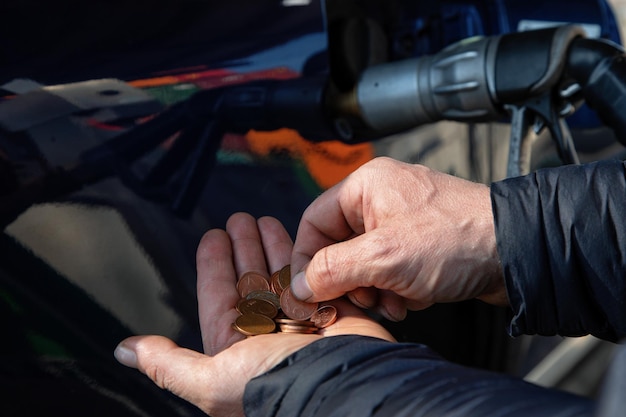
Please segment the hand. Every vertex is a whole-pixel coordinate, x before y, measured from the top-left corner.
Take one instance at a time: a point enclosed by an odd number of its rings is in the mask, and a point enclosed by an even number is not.
[[[338,310],[338,320],[319,335],[287,334],[280,333],[247,337],[233,330],[232,324],[238,315],[235,306],[239,298],[236,288],[237,277],[248,271],[258,271],[267,275],[289,263],[292,247],[291,237],[276,219],[267,217],[256,220],[248,215],[238,212],[227,221],[226,231],[214,229],[204,235],[197,251],[197,284],[199,317],[205,354],[179,347],[171,340],[158,336],[135,336],[122,341],[116,350],[115,356],[121,363],[138,369],[160,386],[187,400],[212,416],[243,416],[243,395],[245,386],[249,380],[269,370],[293,353],[324,336],[355,334],[371,336],[393,341],[393,337],[380,326],[348,302],[339,300],[333,303]]]
[[[345,294],[356,304],[365,308],[374,308],[391,321],[405,318],[407,309],[416,310],[425,308],[437,302],[450,302],[476,298],[498,305],[508,305],[497,251],[489,187],[431,170],[423,166],[407,164],[387,158],[378,158],[366,164],[315,200],[304,213],[299,226],[291,261],[292,289],[297,297],[310,301],[330,300]]]

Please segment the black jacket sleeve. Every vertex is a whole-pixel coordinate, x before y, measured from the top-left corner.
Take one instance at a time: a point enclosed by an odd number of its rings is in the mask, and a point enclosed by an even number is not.
[[[337,336],[322,338],[292,355],[269,372],[248,382],[244,396],[245,414],[250,417],[293,416],[305,417],[432,416],[496,417],[592,416],[594,403],[588,399],[559,391],[539,387],[514,377],[457,365],[443,359],[423,345],[394,343],[361,336]]]
[[[513,178],[492,184],[491,193],[499,255],[502,262],[508,296],[513,310],[509,331],[512,335],[529,334],[576,336],[590,333],[604,339],[615,341],[626,337],[626,186],[624,161],[603,161],[585,165],[567,166],[543,170],[523,177]]]

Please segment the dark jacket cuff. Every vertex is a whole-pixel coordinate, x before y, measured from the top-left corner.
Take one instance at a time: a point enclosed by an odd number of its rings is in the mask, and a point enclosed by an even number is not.
[[[590,333],[604,339],[616,341],[626,335],[626,292],[624,276],[626,269],[626,186],[623,161],[603,161],[597,163],[542,170],[526,176],[509,179],[491,184],[491,193],[499,257],[502,262],[508,296],[513,311],[509,331],[512,335],[529,334],[576,336]]]

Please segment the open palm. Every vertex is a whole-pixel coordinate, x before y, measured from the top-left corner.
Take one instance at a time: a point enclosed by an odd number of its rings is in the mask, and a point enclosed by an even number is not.
[[[212,416],[243,416],[243,392],[249,380],[268,371],[291,354],[322,337],[353,334],[375,337],[393,341],[393,337],[381,326],[347,301],[336,299],[333,303],[338,312],[338,319],[334,324],[320,331],[318,335],[292,334],[280,333],[247,337],[235,331],[231,325],[239,314],[235,308],[240,297],[236,288],[237,277],[248,271],[256,271],[268,276],[290,262],[293,243],[290,237],[278,220],[268,217],[257,219],[243,213],[236,213],[227,222],[226,231],[217,229],[208,231],[200,243],[197,253],[197,285],[199,316],[204,350],[204,354],[180,347],[167,338],[159,336],[136,336],[122,341],[115,353],[120,362],[138,369],[160,386],[189,401]]]

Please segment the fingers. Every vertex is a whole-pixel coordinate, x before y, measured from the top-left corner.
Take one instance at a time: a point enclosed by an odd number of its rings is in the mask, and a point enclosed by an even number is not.
[[[245,272],[252,271],[258,272],[269,278],[268,275],[289,264],[293,243],[287,231],[277,219],[268,216],[257,219],[246,213],[236,213],[229,218],[225,229],[232,240],[235,268],[239,277]]]
[[[280,222],[272,217],[264,217],[257,220],[247,213],[236,213],[229,218],[226,225],[226,231],[215,229],[206,233],[198,247],[197,258],[198,279],[197,283],[199,315],[204,351],[211,357],[246,337],[232,329],[232,324],[239,315],[235,307],[240,297],[236,287],[237,279],[246,272],[255,271],[269,279],[269,273],[277,270],[289,263],[292,246],[291,238]]]
[[[346,206],[351,212],[345,213],[339,202],[340,195],[345,181],[328,190],[317,198],[305,211],[300,221],[291,259],[292,274],[301,271],[317,251],[327,246],[347,239],[355,234],[355,230],[361,234],[363,225],[355,224],[351,225],[348,218],[363,219],[359,212],[352,213],[352,210],[360,210],[360,204],[350,204]]]
[[[215,229],[207,232],[203,237],[198,247],[196,256],[198,309],[204,352],[209,355],[214,355],[236,342],[246,337],[234,331],[231,326],[238,315],[235,306],[240,297],[236,289],[236,273],[233,261],[233,251],[230,238],[223,230]]]
[[[300,299],[313,302],[335,299],[358,288],[376,287],[385,290],[385,273],[384,255],[378,256],[377,251],[389,252],[388,248],[383,248],[379,240],[377,230],[356,237],[347,241],[334,244],[320,249],[306,266],[305,270],[294,275],[291,282],[291,287],[294,295]],[[372,303],[371,294],[360,292],[354,302],[368,308]],[[360,295],[363,299],[359,300]]]
[[[235,307],[240,297],[236,286],[238,277],[251,270],[267,276],[267,269],[261,240],[255,219],[247,213],[236,213],[229,218],[226,225],[226,231],[215,229],[208,231],[203,237],[197,250],[197,287],[199,318],[204,351],[208,355],[213,356],[239,341],[246,337],[231,327],[239,315]]]
[[[389,290],[379,290],[373,287],[367,288],[358,288],[347,293],[347,297],[355,306],[365,309],[370,309],[380,314],[386,319],[397,322],[405,319],[407,312],[407,302],[404,298]]]
[[[293,243],[288,233],[281,223],[276,219],[272,217],[263,217],[258,219],[257,223],[267,264],[269,274],[279,270],[284,266],[290,263]]]
[[[263,246],[256,219],[252,216],[246,213],[236,213],[229,218],[226,225],[226,230],[232,241],[233,255],[234,263],[238,278],[246,272],[253,271],[261,274],[267,276],[267,268]]]
[[[378,304],[378,291],[374,288],[357,288],[347,293],[347,296],[350,301],[357,306],[364,309],[370,309],[374,307]]]
[[[211,381],[206,379],[211,377],[210,364],[211,359],[201,353],[179,347],[172,341],[162,336],[135,336],[124,340],[117,347],[114,354],[117,360],[124,365],[137,369],[146,375],[159,387],[167,390],[207,411],[211,407],[206,403],[207,393],[207,387],[211,387]]]
[[[384,290],[379,292],[379,303],[376,309],[382,316],[391,321],[399,322],[405,319],[407,314],[407,300],[392,291]]]

